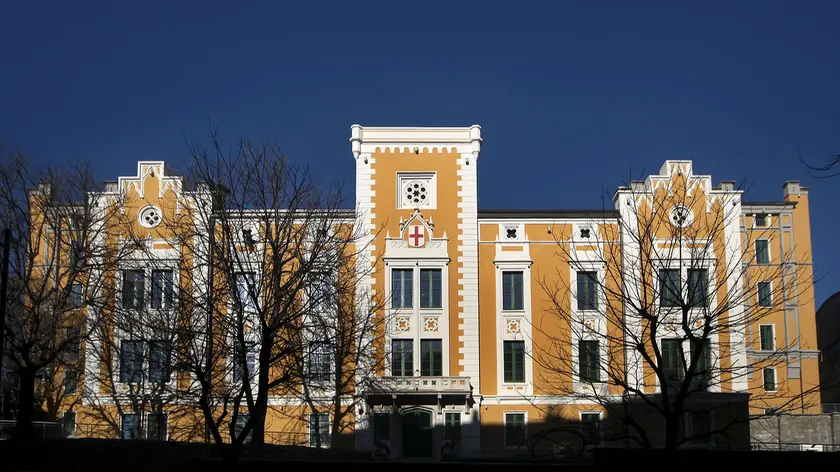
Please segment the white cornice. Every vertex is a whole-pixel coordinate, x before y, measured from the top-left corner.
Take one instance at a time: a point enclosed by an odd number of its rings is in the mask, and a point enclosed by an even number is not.
[[[477,159],[482,141],[481,134],[481,129],[479,125],[473,125],[469,127],[364,127],[355,123],[351,128],[351,136],[350,140],[354,157],[358,159],[360,155],[374,152],[376,148],[406,148],[419,151],[424,148],[455,148],[458,153],[471,153]]]

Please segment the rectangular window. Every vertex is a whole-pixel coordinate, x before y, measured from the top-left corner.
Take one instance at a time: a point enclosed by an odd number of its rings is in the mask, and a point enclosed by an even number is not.
[[[662,367],[662,371],[667,380],[680,381],[684,378],[683,356],[682,343],[680,339],[663,339],[661,345]]]
[[[330,422],[328,413],[309,414],[309,446],[311,447],[330,448]]]
[[[665,307],[675,307],[680,306],[681,299],[680,276],[680,269],[659,269],[660,306]]]
[[[62,417],[62,425],[65,438],[66,437],[71,437],[75,436],[76,422],[76,412],[65,412]]]
[[[521,445],[525,442],[526,434],[525,413],[505,413],[505,447],[517,447]]]
[[[156,340],[149,343],[149,379],[151,382],[160,383],[169,381],[171,368],[171,355],[170,344],[168,341]]]
[[[121,382],[126,382],[135,383],[142,380],[144,356],[144,349],[142,341],[130,340],[124,340],[121,342],[120,365],[120,378]]]
[[[772,307],[771,285],[770,282],[758,282],[758,298],[759,306],[764,307]]]
[[[151,413],[147,415],[146,439],[150,440],[159,441],[167,441],[168,419],[167,414],[163,413]]]
[[[585,445],[599,445],[601,441],[601,430],[600,432],[601,421],[600,412],[581,412],[580,418],[582,430],[581,432],[585,442]]]
[[[764,390],[770,392],[776,391],[776,372],[774,368],[767,367],[763,369],[763,378]]]
[[[581,382],[600,382],[599,342],[597,340],[593,341],[585,341],[581,340],[578,344],[579,352],[579,378]]]
[[[503,310],[508,311],[519,311],[524,310],[523,272],[519,271],[515,272],[510,272],[506,271],[502,273],[503,291]]]
[[[65,395],[71,395],[75,394],[77,387],[77,383],[78,377],[77,372],[69,370],[65,370],[63,377],[63,390]]]
[[[318,384],[330,382],[332,359],[332,354],[330,344],[326,342],[314,342],[310,344],[310,355],[308,359],[309,367],[309,378],[311,382]]]
[[[240,344],[236,342],[234,361],[232,371],[234,381],[237,382],[252,381],[255,374],[256,348],[256,343],[249,341],[245,341],[245,352],[242,353]]]
[[[378,445],[382,441],[390,440],[390,413],[374,413],[374,444]]]
[[[420,269],[420,308],[442,308],[442,271],[439,269]]]
[[[461,436],[461,414],[454,412],[445,412],[444,433],[444,439],[450,440],[452,444],[456,446],[460,444]]]
[[[413,340],[392,340],[392,370],[391,375],[396,376],[412,376],[414,371],[413,366]]]
[[[237,306],[247,312],[255,312],[257,309],[257,302],[256,302],[258,294],[255,281],[256,272],[244,272],[235,274],[237,302]]]
[[[171,309],[173,300],[173,271],[169,270],[154,270],[152,273],[152,287],[151,298],[152,308],[157,309]]]
[[[333,299],[333,281],[330,272],[318,272],[313,274],[310,281],[309,302],[311,311],[316,314],[325,314],[331,312],[331,308],[334,304]]]
[[[127,413],[122,414],[122,439],[140,439],[140,422],[141,418],[139,414]]]
[[[142,309],[144,297],[144,270],[123,270],[122,293],[122,307],[125,309]]]
[[[237,438],[241,436],[249,419],[249,414],[242,412],[238,412],[236,416],[236,421],[234,429],[234,433]],[[243,443],[250,443],[253,430],[253,426],[249,431],[244,440]]]
[[[765,239],[760,239],[755,241],[755,255],[757,264],[769,264],[770,260],[769,253],[769,241]]]
[[[70,326],[65,329],[65,339],[66,343],[65,348],[65,353],[71,357],[78,356],[81,350],[81,328],[74,326]]]
[[[597,289],[598,285],[597,272],[593,271],[577,271],[577,306],[578,310],[598,310],[597,295]]]
[[[775,350],[774,329],[773,325],[760,325],[760,349],[763,351],[771,351]]]
[[[443,376],[442,365],[442,340],[435,340],[425,339],[421,341],[421,376]]]
[[[413,308],[413,269],[394,269],[392,272],[392,289],[391,300],[393,308]]]
[[[768,226],[768,222],[767,215],[765,214],[759,214],[755,215],[755,227],[766,227]]]
[[[524,341],[504,341],[504,383],[517,382],[525,382],[525,345]]]
[[[684,413],[688,416],[689,422],[689,429],[687,432],[693,443],[706,444],[710,443],[711,439],[711,433],[712,429],[711,424],[711,414],[707,410],[698,412]]]
[[[83,285],[77,282],[71,283],[71,288],[69,296],[69,302],[72,307],[81,307],[83,304],[83,300],[84,296],[83,291]]]
[[[696,357],[696,366],[693,380],[695,388],[703,391],[711,385],[711,354],[710,343],[707,338],[706,340],[700,340],[692,341],[691,350],[692,362]]]
[[[688,279],[688,302],[691,307],[708,307],[708,273],[706,269],[690,269],[687,271]]]

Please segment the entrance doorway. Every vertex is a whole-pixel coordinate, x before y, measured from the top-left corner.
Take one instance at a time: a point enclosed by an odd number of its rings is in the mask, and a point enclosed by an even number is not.
[[[432,449],[433,438],[432,413],[426,410],[412,410],[402,414],[402,433],[403,457],[410,458],[429,458],[433,456],[433,447]]]

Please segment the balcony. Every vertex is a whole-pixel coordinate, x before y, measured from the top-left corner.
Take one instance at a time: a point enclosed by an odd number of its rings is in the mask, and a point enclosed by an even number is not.
[[[368,378],[364,383],[364,393],[369,405],[418,405],[423,404],[440,406],[444,405],[470,405],[472,401],[472,388],[469,377],[420,376],[406,377],[398,377],[378,377]]]

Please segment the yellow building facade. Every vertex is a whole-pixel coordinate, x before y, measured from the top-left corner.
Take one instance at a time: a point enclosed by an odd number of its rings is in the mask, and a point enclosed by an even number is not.
[[[597,446],[616,438],[605,425],[620,414],[615,407],[637,401],[661,402],[662,382],[682,386],[686,373],[701,372],[686,397],[717,408],[743,398],[753,416],[784,411],[808,413],[819,411],[818,373],[808,191],[796,182],[786,182],[780,201],[748,202],[730,180],[713,184],[711,176],[696,173],[693,161],[666,161],[658,173],[616,189],[608,210],[479,210],[477,167],[482,147],[481,128],[387,128],[352,125],[350,141],[355,168],[356,209],[346,218],[360,230],[357,290],[378,295],[384,301],[376,310],[378,340],[370,355],[383,362],[375,375],[359,379],[353,396],[360,399],[343,445],[362,451],[387,451],[390,457],[497,456],[543,448],[557,450],[556,442],[538,439],[559,431],[563,446],[575,441]],[[154,220],[175,218],[182,190],[179,178],[170,176],[162,162],[140,162],[137,176],[119,178],[111,190],[132,195],[124,214],[150,233],[153,247],[180,263],[174,270],[192,270]],[[286,393],[269,398],[266,442],[312,445],[312,415],[305,403]],[[727,406],[679,425],[685,435],[698,428],[712,430],[732,417]],[[102,420],[90,414],[89,400],[73,402],[77,435],[94,435]],[[154,423],[169,421],[162,438],[196,440],[177,436],[174,416],[154,416]],[[87,377],[84,386],[98,392],[106,383]],[[85,371],[111,372],[88,364]],[[659,428],[655,420],[645,428]],[[125,419],[115,412],[115,423]]]

